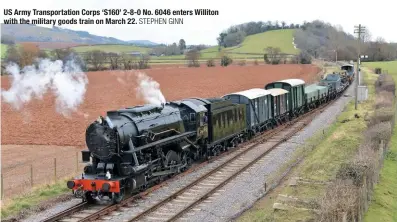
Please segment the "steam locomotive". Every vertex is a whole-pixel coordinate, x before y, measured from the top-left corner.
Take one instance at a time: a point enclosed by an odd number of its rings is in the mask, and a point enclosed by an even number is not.
[[[206,160],[223,152],[251,138],[255,135],[292,119],[334,98],[341,93],[350,85],[350,81],[343,81],[349,77],[341,76],[341,78],[332,78],[322,83],[306,86],[304,81],[299,79],[288,79],[267,84],[264,88],[257,88],[229,94],[219,98],[191,98],[167,102],[160,105],[146,105],[108,111],[106,117],[101,116],[86,128],[86,142],[88,150],[82,150],[82,160],[87,163],[81,177],[67,182],[67,187],[73,190],[75,196],[91,203],[99,199],[118,203],[127,195],[141,191],[189,168],[193,162]]]

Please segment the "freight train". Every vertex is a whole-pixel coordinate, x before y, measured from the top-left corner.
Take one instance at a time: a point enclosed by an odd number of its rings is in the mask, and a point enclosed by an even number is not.
[[[84,201],[91,203],[102,200],[118,203],[126,196],[142,191],[170,177],[186,170],[195,162],[206,160],[232,148],[256,135],[293,119],[334,99],[344,91],[351,83],[349,76],[334,73],[329,75],[318,84],[306,85],[305,81],[298,79],[287,79],[269,83],[262,88],[254,88],[239,92],[230,93],[219,98],[190,98],[167,102],[159,106],[150,104],[109,111],[105,117],[100,116],[97,120],[90,124],[86,130],[86,144],[88,149],[82,151],[82,161],[88,163],[85,167],[81,177],[67,182],[67,187],[73,190],[74,195]]]

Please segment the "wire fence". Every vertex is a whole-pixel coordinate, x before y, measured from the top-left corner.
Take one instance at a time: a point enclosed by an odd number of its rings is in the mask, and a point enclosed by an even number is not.
[[[30,191],[34,186],[50,184],[56,182],[60,179],[67,177],[72,177],[82,172],[85,164],[81,162],[81,152],[76,152],[75,155],[70,155],[70,151],[67,155],[59,155],[56,157],[41,158],[22,164],[18,164],[15,166],[4,168],[2,169],[1,178],[1,200],[11,198]]]

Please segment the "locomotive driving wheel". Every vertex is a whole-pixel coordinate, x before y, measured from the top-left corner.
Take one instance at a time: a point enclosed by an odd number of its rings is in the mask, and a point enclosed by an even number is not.
[[[192,162],[192,160],[189,155],[189,152],[188,151],[184,151],[183,150],[182,155],[181,161],[182,165],[185,165],[182,169],[183,172],[185,170],[188,169]]]
[[[166,155],[164,165],[167,168],[171,168],[169,169],[174,170],[177,165],[181,164],[181,159],[177,152],[176,152],[173,150],[169,150]],[[171,173],[170,177],[172,175]]]

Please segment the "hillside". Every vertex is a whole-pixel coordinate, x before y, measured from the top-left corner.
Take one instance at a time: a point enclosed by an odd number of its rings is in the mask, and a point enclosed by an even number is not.
[[[295,54],[299,53],[299,49],[295,49],[293,43],[293,38],[295,31],[294,29],[286,29],[284,30],[274,30],[256,34],[247,36],[241,44],[240,46],[237,46],[225,48],[222,49],[223,51],[228,53],[231,57],[236,58],[245,58],[262,57],[265,48],[270,46],[273,47],[279,47],[282,53],[291,54]],[[219,57],[218,46],[214,46],[200,51],[201,53],[201,58],[212,58]]]
[[[295,49],[293,43],[293,36],[296,30],[292,29],[286,29],[284,30],[274,30],[252,35],[246,37],[240,47],[232,47],[228,51],[232,53],[264,53],[263,49],[270,46],[273,47],[279,47],[283,53],[290,54],[297,54],[299,49]]]
[[[136,45],[145,46],[153,46],[158,45],[160,44],[147,40],[131,40],[126,42],[128,42],[128,43]]]
[[[110,37],[100,36],[91,34],[85,31],[79,31],[55,27],[49,28],[39,26],[23,24],[12,25],[8,24],[1,24],[1,33],[6,35],[10,35],[14,37],[18,42],[57,42],[68,43],[91,44],[130,44],[132,43],[138,45],[153,45],[158,44],[147,40],[138,40],[124,41],[116,38]]]
[[[7,45],[3,44],[1,44],[1,58],[4,58],[7,50]]]

